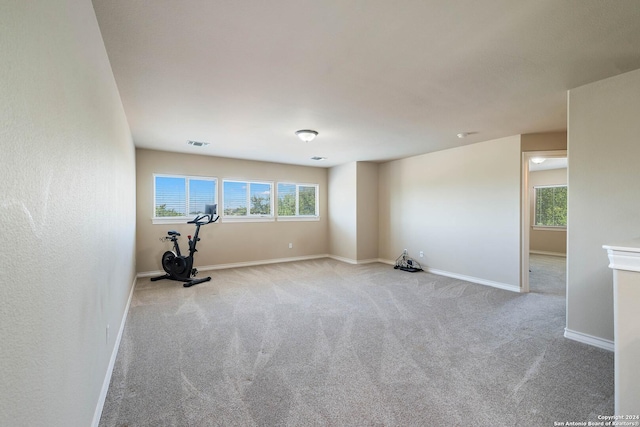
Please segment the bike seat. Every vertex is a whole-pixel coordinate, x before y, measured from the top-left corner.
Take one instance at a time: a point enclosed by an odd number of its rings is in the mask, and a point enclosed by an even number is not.
[[[171,236],[180,236],[180,233],[174,230],[170,230],[169,232],[168,230],[168,235]]]

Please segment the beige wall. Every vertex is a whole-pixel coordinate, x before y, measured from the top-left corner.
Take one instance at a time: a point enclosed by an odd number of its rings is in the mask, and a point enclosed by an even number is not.
[[[5,243],[0,248],[3,264],[0,277],[0,426],[90,426],[100,399],[103,384],[134,279],[135,193],[134,149],[126,120],[90,0],[54,0],[2,2],[0,16],[0,130],[1,163],[0,176],[0,225]]]
[[[153,173],[218,177],[219,213],[222,209],[220,188],[224,179],[259,180],[277,182],[290,182],[319,184],[320,221],[275,222],[219,222],[203,226],[200,231],[201,240],[198,244],[198,251],[195,257],[195,266],[200,268],[220,265],[326,255],[328,248],[327,169],[318,168],[186,154],[136,149],[137,178],[137,271],[143,273],[163,270],[160,261],[163,252],[170,249],[170,244],[158,241],[172,228],[184,235],[194,234],[194,226],[186,224],[152,224],[153,208]],[[180,241],[182,249],[187,247],[187,240],[184,236]],[[293,243],[293,248],[289,248],[289,243]]]
[[[379,194],[380,214],[379,257],[392,261],[406,248],[411,256],[430,268],[519,289],[520,232],[520,136],[515,136],[470,145],[381,164],[379,170]],[[419,251],[424,251],[425,258],[418,258]]]
[[[640,121],[637,116],[640,110],[640,69],[569,91],[568,140],[568,183],[570,192],[568,210],[568,276],[567,299],[567,330],[607,340],[613,340],[613,312],[612,273],[608,266],[607,255],[601,245],[630,239],[640,236],[639,218],[640,206],[640,169],[637,164],[640,157]]]
[[[521,145],[522,151],[542,151],[567,150],[567,132],[563,131],[558,132],[549,132],[539,133],[521,134]]]
[[[378,256],[378,232],[379,228],[378,219],[378,164],[369,162],[357,162],[357,261],[377,260]]]
[[[566,254],[566,230],[538,230],[531,228],[530,232],[530,251],[534,251],[555,254]],[[530,226],[532,227],[535,222],[535,215],[534,211],[535,203],[535,195],[534,186],[561,185],[567,185],[567,168],[561,169],[557,169],[537,171],[529,173],[530,199],[530,218],[531,222]]]
[[[328,172],[329,210],[329,253],[334,256],[352,261],[357,260],[357,178],[357,162],[350,163],[330,168]]]
[[[333,256],[348,262],[356,262],[378,260],[378,164],[369,162],[353,162],[334,167],[329,170],[329,254]]]

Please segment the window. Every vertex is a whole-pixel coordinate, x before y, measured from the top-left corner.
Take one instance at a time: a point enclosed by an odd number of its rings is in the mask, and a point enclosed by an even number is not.
[[[165,219],[178,219],[191,218],[200,213],[204,213],[205,204],[215,204],[217,197],[217,182],[216,178],[160,175],[154,175],[154,219],[162,218]]]
[[[535,191],[535,219],[534,226],[543,227],[557,227],[566,228],[567,222],[567,185],[561,185],[559,186],[544,186],[534,187]]]
[[[318,186],[314,184],[306,184],[278,183],[278,217],[318,217]]]
[[[264,218],[273,217],[273,201],[272,203],[273,184],[266,182],[258,182],[238,181],[224,180],[223,185],[223,215],[227,218]]]

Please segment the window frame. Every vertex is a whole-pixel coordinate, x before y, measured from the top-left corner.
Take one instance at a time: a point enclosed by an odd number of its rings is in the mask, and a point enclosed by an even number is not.
[[[276,195],[277,206],[276,212],[278,221],[318,221],[320,217],[319,200],[319,184],[305,183],[300,183],[284,181],[280,182],[277,182],[276,187],[277,192]],[[280,215],[277,211],[279,207],[279,194],[280,196],[279,187],[281,185],[295,185],[295,215]],[[300,215],[299,212],[300,203],[299,201],[300,187],[313,187],[315,190],[315,214],[311,215]]]
[[[241,179],[223,178],[222,183],[222,207],[219,212],[222,222],[270,222],[275,221],[274,182],[265,180],[253,180]],[[226,182],[241,183],[247,184],[246,195],[246,201],[247,213],[244,215],[228,215],[225,213],[226,205],[224,185]],[[251,214],[251,184],[265,184],[270,186],[270,215],[260,214]]]
[[[177,178],[185,180],[185,211],[189,212],[189,180],[208,181],[213,181],[215,185],[213,205],[218,203],[218,198],[219,186],[217,177],[171,174],[153,173],[153,179],[152,220],[152,224],[163,224],[182,223],[193,219],[193,216],[189,215],[182,216],[160,217],[156,217],[156,199],[157,195],[156,182],[156,178],[160,177],[163,178]]]
[[[549,231],[567,231],[567,225],[540,225],[536,224],[537,222],[538,192],[539,189],[554,188],[565,188],[567,191],[567,199],[568,197],[568,184],[554,184],[552,185],[538,185],[533,187],[534,191],[533,206],[532,229],[536,230]],[[567,204],[568,206],[568,199]]]

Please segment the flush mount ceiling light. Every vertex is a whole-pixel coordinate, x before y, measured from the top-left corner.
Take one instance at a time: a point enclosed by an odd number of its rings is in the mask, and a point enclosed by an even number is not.
[[[205,147],[209,145],[209,143],[207,142],[201,142],[189,140],[187,143],[189,145],[197,147]]]
[[[531,161],[536,164],[540,164],[544,162],[547,159],[539,157],[534,157],[530,159],[532,160]]]
[[[294,133],[304,142],[311,142],[318,134],[318,132],[314,130],[299,130]]]
[[[469,136],[477,134],[479,132],[474,131],[470,132],[462,132],[457,134],[456,136],[461,139],[465,138]]]

